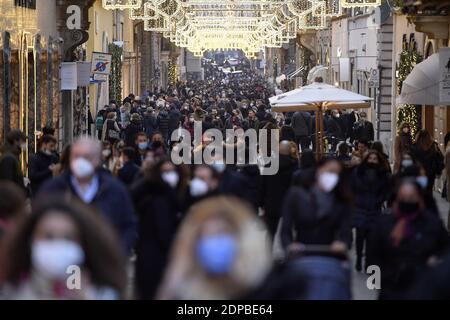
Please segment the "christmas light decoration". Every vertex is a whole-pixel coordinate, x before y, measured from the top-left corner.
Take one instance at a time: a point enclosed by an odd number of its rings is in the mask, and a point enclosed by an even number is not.
[[[412,71],[415,66],[422,61],[423,57],[417,50],[416,45],[414,39],[408,43],[405,38],[403,41],[403,50],[400,55],[400,59],[397,72],[398,72],[397,86],[398,94],[400,94],[403,82]],[[397,113],[397,127],[400,128],[401,124],[405,122],[410,124],[412,137],[413,135],[413,138],[420,129],[419,116],[419,107],[415,105],[407,104],[398,108]]]
[[[107,9],[130,9],[130,19],[137,20],[142,20],[146,31],[160,32],[175,45],[186,48],[196,55],[202,55],[206,50],[226,49],[241,49],[249,56],[254,56],[265,47],[279,47],[295,38],[300,30],[317,29],[323,29],[329,24],[330,18],[342,15],[342,8],[357,7],[374,7],[381,4],[381,0],[235,0],[103,0],[103,6]]]

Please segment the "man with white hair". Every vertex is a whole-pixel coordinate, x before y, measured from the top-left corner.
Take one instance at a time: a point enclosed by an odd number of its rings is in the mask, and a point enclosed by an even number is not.
[[[132,248],[136,231],[136,223],[134,209],[128,192],[123,184],[101,169],[101,153],[102,149],[99,141],[88,138],[80,138],[72,145],[70,155],[70,170],[57,177],[46,182],[38,194],[38,198],[46,195],[55,194],[61,194],[65,196],[74,197],[85,203],[93,206],[100,211],[116,230],[125,247],[126,252],[129,253]]]

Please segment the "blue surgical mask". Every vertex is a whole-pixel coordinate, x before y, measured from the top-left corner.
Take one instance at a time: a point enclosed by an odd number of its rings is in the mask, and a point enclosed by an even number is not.
[[[222,162],[216,162],[212,164],[212,166],[217,172],[222,173],[224,172],[226,168],[226,164]]]
[[[196,248],[196,254],[200,264],[206,272],[212,275],[223,275],[229,273],[231,270],[237,254],[237,243],[235,237],[230,234],[222,234],[218,235],[203,236],[197,243]]]
[[[141,150],[143,150],[147,149],[148,145],[148,142],[141,142],[138,144],[138,148]]]
[[[427,187],[428,183],[428,178],[425,176],[419,176],[416,178],[416,182],[424,189]]]

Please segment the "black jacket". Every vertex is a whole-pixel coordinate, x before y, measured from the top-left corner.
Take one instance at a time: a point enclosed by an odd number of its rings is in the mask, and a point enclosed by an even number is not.
[[[29,178],[31,182],[31,186],[33,194],[36,194],[40,187],[44,182],[52,177],[52,171],[48,168],[52,164],[57,164],[57,159],[53,154],[49,155],[45,154],[45,153],[41,151],[31,156],[28,164],[29,168]]]
[[[351,208],[346,204],[338,200],[333,193],[322,193],[314,189],[308,190],[298,187],[291,187],[286,196],[283,207],[283,219],[281,233],[281,239],[284,249],[293,242],[299,242],[304,244],[323,245],[328,245],[337,240],[344,242],[349,246],[351,242]],[[296,232],[296,237],[294,238],[292,231],[294,228]]]
[[[259,199],[261,207],[263,207],[265,212],[265,216],[269,218],[276,219],[281,217],[282,204],[288,190],[291,185],[293,174],[298,167],[297,162],[288,156],[280,155],[279,158],[279,171],[274,175],[263,175],[259,191]]]
[[[167,264],[168,256],[177,228],[178,222],[177,216],[179,208],[175,191],[164,182],[159,180],[151,180],[147,178],[143,178],[135,183],[131,188],[131,192],[139,219],[138,230],[138,238],[136,248],[137,259],[136,262],[136,284],[140,299],[153,299],[157,289],[162,279]]]
[[[100,211],[116,230],[120,238],[127,253],[130,252],[133,246],[136,233],[136,219],[132,202],[127,190],[123,184],[114,178],[108,173],[102,170],[98,170],[97,174],[99,178],[99,188],[96,195],[91,203],[94,207]],[[43,184],[37,196],[42,196],[59,194],[63,196],[68,196],[80,199],[72,185],[70,172],[67,172],[62,175],[47,181]]]
[[[310,122],[311,118],[310,113],[297,111],[298,112],[295,112],[292,118],[292,122],[291,125],[294,130],[295,135],[298,136],[306,136],[310,135],[311,130],[310,129]]]
[[[169,117],[167,111],[163,110],[161,110],[157,118],[157,125],[159,130],[164,137],[164,138],[168,138],[169,124]]]
[[[125,184],[126,186],[130,186],[133,182],[136,176],[140,169],[139,166],[134,163],[133,160],[131,160],[125,164],[122,168],[118,170],[118,176],[119,180]]]
[[[131,122],[127,127],[125,130],[125,143],[126,145],[131,147],[135,145],[135,142],[136,136],[139,132],[143,132],[143,126],[141,122],[142,121],[131,121]]]
[[[363,121],[365,122],[358,122],[354,124],[353,131],[353,136],[355,140],[360,141],[374,141],[374,130],[373,125],[372,123],[368,121]]]
[[[354,196],[354,223],[356,227],[363,226],[373,218],[380,215],[383,202],[386,201],[389,194],[390,178],[389,174],[381,168],[377,169],[370,168],[365,165],[360,165],[353,169],[351,177],[351,185]]]
[[[157,127],[157,122],[156,117],[152,114],[145,113],[143,118],[144,120],[143,125],[144,123],[144,129],[146,134],[150,139]]]
[[[339,118],[330,117],[330,118],[327,122],[327,134],[328,136],[332,136],[339,139],[343,139],[345,138],[345,134],[344,129],[342,123]]]
[[[23,190],[25,191],[23,176],[19,161],[20,149],[16,147],[7,144],[3,147],[1,151],[0,162],[0,180],[7,180],[12,182],[19,186]]]
[[[425,211],[410,223],[414,234],[403,240],[398,247],[394,246],[392,239],[391,234],[398,220],[394,215],[382,215],[372,233],[369,239],[368,253],[372,258],[373,264],[378,265],[381,270],[381,288],[380,299],[404,299],[416,280],[418,275],[425,270],[427,261],[431,256],[443,254],[448,244],[448,235],[440,219],[432,213]]]

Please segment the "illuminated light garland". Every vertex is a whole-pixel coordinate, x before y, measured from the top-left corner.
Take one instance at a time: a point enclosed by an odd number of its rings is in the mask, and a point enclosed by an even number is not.
[[[142,3],[143,0],[102,0],[102,4],[104,9],[110,10],[114,10],[119,9],[117,10],[134,9],[138,9],[141,7]]]
[[[159,32],[177,46],[186,48],[196,55],[202,55],[206,50],[226,49],[241,49],[249,56],[254,56],[265,47],[271,47],[278,48],[292,39],[296,38],[298,31],[302,30],[326,28],[329,22],[329,18],[342,15],[342,8],[357,7],[375,7],[381,4],[381,0],[243,0],[239,1],[231,0],[103,0],[103,6],[107,9],[130,9],[130,19],[144,21],[144,30]]]

